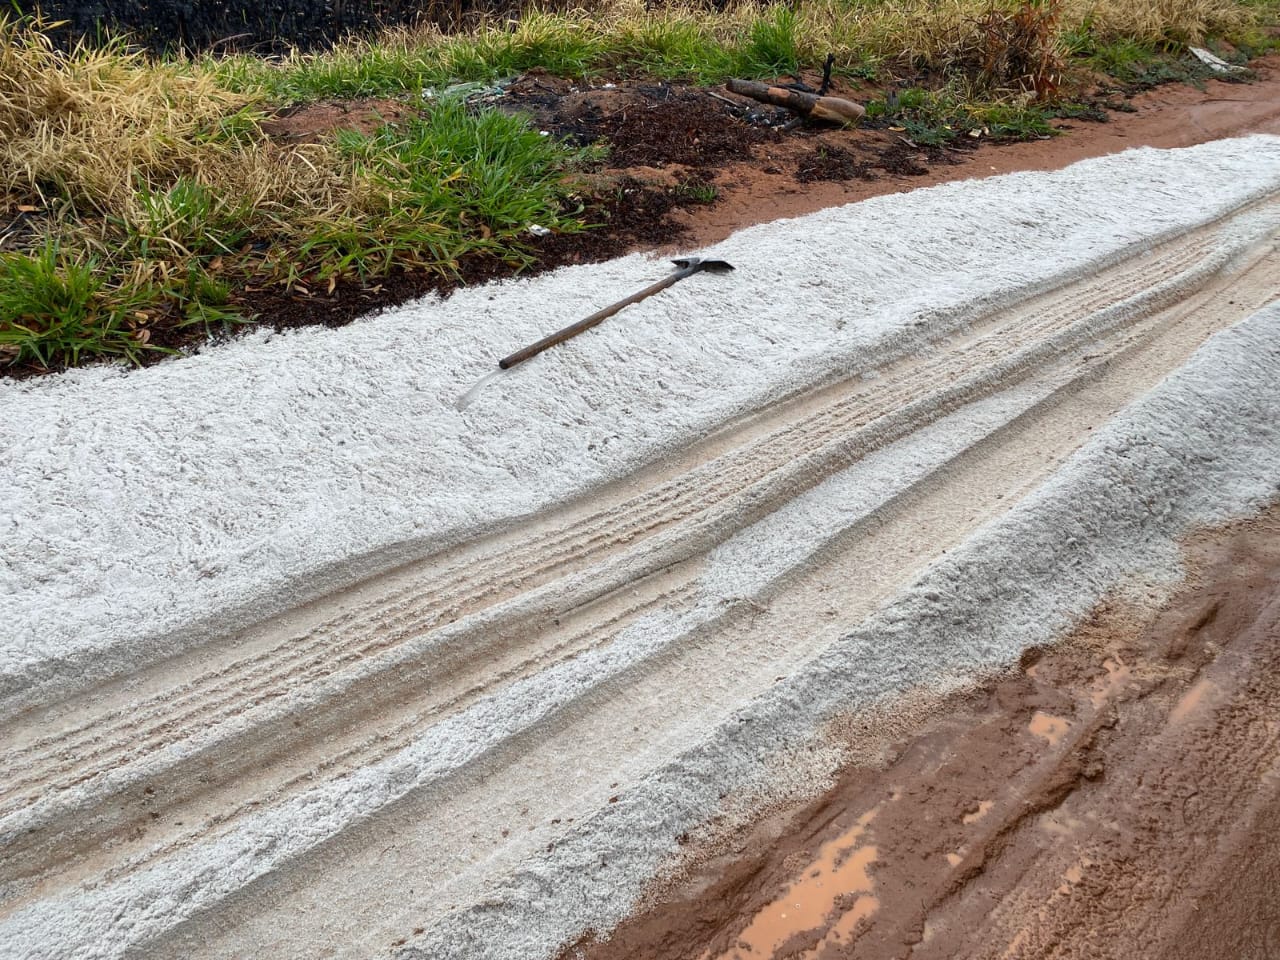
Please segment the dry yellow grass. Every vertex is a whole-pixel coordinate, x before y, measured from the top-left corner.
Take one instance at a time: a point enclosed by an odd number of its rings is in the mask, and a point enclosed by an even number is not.
[[[939,70],[949,64],[956,50],[971,45],[979,24],[990,12],[1012,11],[1015,5],[982,0],[897,0],[891,3],[850,4],[847,0],[810,0],[799,7],[802,45],[817,52],[832,46],[846,49],[849,60],[868,59],[893,63],[907,63]],[[1124,39],[1150,44],[1202,42],[1207,36],[1232,34],[1249,26],[1255,15],[1235,0],[1060,0],[1057,23],[1058,35],[1087,28],[1099,44]]]
[[[158,281],[202,242],[217,242],[212,232],[230,227],[272,232],[284,243],[316,223],[365,211],[378,200],[328,144],[279,144],[262,135],[258,95],[229,91],[210,74],[181,64],[160,64],[112,45],[102,50],[81,48],[69,53],[55,49],[40,30],[0,21],[0,196],[46,209],[62,249],[91,251],[105,261],[116,259],[120,243],[148,244],[147,256],[135,258],[122,278],[131,283]]]
[[[202,142],[224,117],[250,105],[251,97],[221,88],[212,78],[150,63],[113,47],[98,51],[83,50],[71,56],[55,51],[43,33],[0,23],[0,183],[8,192],[49,198],[50,194],[109,210],[133,192],[136,182],[168,179],[200,169],[218,149]]]
[[[1072,30],[1088,23],[1095,38],[1102,43],[1127,40],[1156,45],[1164,43],[1199,43],[1209,36],[1231,35],[1247,28],[1255,22],[1257,14],[1235,0],[1063,0],[1063,26]]]

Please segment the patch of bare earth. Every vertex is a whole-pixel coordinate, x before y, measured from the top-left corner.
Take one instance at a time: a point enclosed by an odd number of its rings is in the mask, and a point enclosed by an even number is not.
[[[1199,536],[1185,548],[1192,576],[1171,598],[1150,609],[1133,600],[1104,603],[1066,642],[1030,653],[1004,677],[946,701],[915,729],[886,736],[852,718],[843,732],[863,755],[879,752],[881,761],[851,765],[829,793],[802,809],[779,812],[651,897],[652,907],[625,922],[605,943],[589,939],[565,951],[564,958],[816,958],[1134,958],[1271,960],[1280,955],[1280,716],[1280,514],[1278,507],[1256,519]]]

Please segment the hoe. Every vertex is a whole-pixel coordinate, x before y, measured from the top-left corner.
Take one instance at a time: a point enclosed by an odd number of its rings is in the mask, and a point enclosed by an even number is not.
[[[651,296],[698,272],[707,271],[721,273],[733,270],[733,266],[724,260],[690,257],[673,260],[677,270],[640,291],[597,311],[589,316],[503,358],[498,363],[499,370],[485,377],[455,401],[455,408],[461,410],[466,408],[474,399],[482,387],[501,372],[509,369],[533,357],[549,348],[565,341],[594,326],[628,306]]]

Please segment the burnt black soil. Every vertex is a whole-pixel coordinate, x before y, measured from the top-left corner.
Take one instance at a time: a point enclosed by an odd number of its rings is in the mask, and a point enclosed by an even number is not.
[[[839,181],[852,179],[875,180],[874,165],[867,161],[859,159],[846,149],[832,146],[820,146],[800,158],[797,164],[795,179],[801,183],[810,183],[822,181]]]
[[[901,138],[890,139],[887,143],[882,139],[855,144],[850,149],[823,143],[800,156],[796,163],[795,180],[801,183],[814,183],[824,181],[876,180],[885,175],[915,177],[928,175],[932,167],[962,163],[966,155],[978,146],[972,141],[957,140],[953,146],[922,146]]]
[[[326,48],[350,35],[371,36],[390,26],[428,24],[449,30],[486,18],[518,16],[529,6],[524,0],[13,0],[19,13],[42,13],[46,22],[59,25],[46,31],[58,46],[71,47],[79,41],[93,46],[112,34],[127,33],[131,42],[154,53],[249,52],[274,54],[299,49],[307,51]],[[539,9],[557,9],[556,0],[540,0]]]
[[[701,169],[715,168],[749,159],[753,145],[780,139],[780,131],[751,121],[747,109],[726,99],[718,99],[705,89],[665,84],[613,84],[585,90],[535,71],[514,84],[495,106],[527,115],[539,127],[579,145],[605,144],[609,151],[607,165],[612,168],[683,166]]]

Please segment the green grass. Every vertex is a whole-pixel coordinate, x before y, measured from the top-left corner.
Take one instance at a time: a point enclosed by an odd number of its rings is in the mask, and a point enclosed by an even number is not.
[[[692,178],[676,184],[673,190],[674,195],[686,202],[705,205],[714,203],[719,198],[719,189],[712,184],[697,178]]]
[[[84,360],[110,358],[136,362],[149,347],[145,330],[146,308],[153,306],[154,296],[146,287],[121,288],[113,286],[102,264],[92,257],[78,258],[63,250],[52,240],[33,253],[0,253],[0,357],[6,357],[12,362],[50,367],[79,365]]]
[[[749,76],[774,76],[782,74],[794,74],[801,64],[801,50],[799,40],[799,20],[794,10],[780,6],[763,16],[756,18],[750,25],[747,42],[741,50],[737,72]]]
[[[667,78],[682,77],[705,83],[716,83],[733,74],[739,63],[734,52],[696,21],[685,17],[652,18],[625,25],[620,30],[615,58],[618,63],[627,65],[632,72]]]
[[[1280,29],[1276,29],[1280,22],[1280,0],[1239,0],[1242,7],[1250,11],[1252,22],[1224,37],[1233,45],[1241,56],[1247,60],[1280,50]]]
[[[320,224],[300,244],[303,255],[321,279],[353,270],[362,276],[384,271],[395,263],[455,267],[460,257],[480,251],[512,262],[527,262],[529,255],[524,238],[531,223],[570,233],[583,227],[565,208],[565,171],[591,160],[593,151],[573,150],[531,128],[524,119],[494,110],[472,111],[459,99],[438,102],[426,115],[383,128],[371,135],[342,131],[337,140],[341,155],[378,197],[373,223],[348,221]]]
[[[888,98],[871,100],[866,104],[868,121],[882,126],[901,127],[906,137],[920,146],[942,146],[958,138],[972,136],[998,140],[1025,140],[1057,135],[1050,122],[1059,109],[1051,104],[1037,104],[1027,101],[1025,97],[996,101],[977,99],[964,95],[952,87],[935,90],[914,87],[898,91]]]
[[[199,68],[210,71],[231,90],[259,94],[275,102],[294,103],[333,98],[412,96],[467,81],[491,81],[536,69],[575,79],[606,75],[661,78],[716,84],[730,77],[769,78],[820,65],[827,48],[799,10],[778,3],[730,18],[674,8],[658,14],[595,17],[582,11],[560,15],[532,12],[515,22],[490,23],[463,34],[398,31],[381,43],[351,42],[320,55],[295,55],[277,63],[246,56],[200,60]],[[868,51],[848,52],[838,63],[837,74],[865,79],[879,73],[881,60]]]
[[[158,188],[144,182],[138,186],[136,207],[140,215],[132,222],[116,219],[119,228],[142,259],[173,257],[214,256],[233,253],[249,236],[253,227],[253,211],[250,206],[185,176],[179,176],[166,188]]]
[[[586,26],[533,13],[513,29],[495,26],[448,38],[425,38],[418,42],[406,34],[388,44],[352,43],[320,56],[295,56],[278,65],[251,57],[207,59],[199,64],[232,90],[257,93],[282,104],[333,98],[420,96],[424,90],[444,88],[459,82],[491,80],[537,68],[562,76],[581,77],[602,69],[606,47],[602,35]]]
[[[541,136],[522,120],[492,110],[472,109],[443,92],[461,83],[488,83],[537,68],[568,78],[633,77],[715,83],[732,76],[765,79],[817,68],[830,50],[838,76],[860,81],[913,83],[893,98],[868,101],[868,122],[898,128],[920,145],[941,145],[961,137],[1024,139],[1053,135],[1052,118],[1096,115],[1097,110],[1059,97],[1061,72],[1087,66],[1132,89],[1175,80],[1199,83],[1213,74],[1186,53],[1187,43],[1230,42],[1218,52],[1234,62],[1279,47],[1280,0],[872,0],[826,0],[734,5],[721,12],[672,2],[653,9],[640,0],[597,0],[594,6],[557,14],[535,11],[447,35],[429,28],[393,31],[375,40],[352,40],[322,53],[265,60],[246,56],[152,61],[130,53],[124,41],[59,54],[43,36],[40,21],[0,20],[0,206],[37,209],[46,234],[30,249],[0,254],[0,360],[59,368],[101,356],[136,361],[156,347],[149,335],[160,323],[209,329],[243,321],[233,295],[243,287],[323,287],[345,278],[376,278],[395,268],[451,272],[464,257],[490,257],[518,266],[531,260],[527,229],[534,223],[562,232],[583,229],[575,176],[600,156]],[[267,137],[262,123],[280,105],[370,96],[400,98],[422,113],[367,135],[347,131],[313,144],[288,144]],[[672,189],[687,202],[714,201],[714,187],[691,180]]]
[[[1132,40],[1121,40],[1110,43],[1098,44],[1087,42],[1079,49],[1079,55],[1091,67],[1125,83],[1141,84],[1150,81],[1154,83],[1163,80],[1183,79],[1185,72],[1173,69],[1176,59],[1168,53],[1157,48],[1154,44],[1137,42]]]

